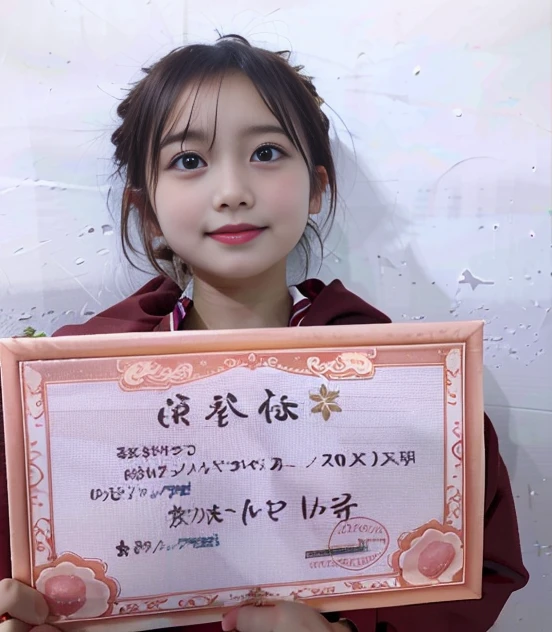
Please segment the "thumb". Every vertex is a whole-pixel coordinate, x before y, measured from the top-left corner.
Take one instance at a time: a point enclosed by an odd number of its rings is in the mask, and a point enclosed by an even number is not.
[[[232,610],[223,618],[222,627],[224,632],[235,630],[242,632],[291,632],[330,632],[333,628],[320,613],[305,604],[289,602],[280,602],[275,604],[260,607],[246,606]]]
[[[241,606],[230,611],[223,617],[222,624],[222,628],[223,632],[231,632],[235,630],[239,630],[239,632],[273,632],[278,622],[279,617],[275,606]]]
[[[13,579],[5,579],[0,582],[0,613],[6,613],[15,619],[35,626],[44,623],[48,615],[48,606],[44,598],[39,592],[28,586]]]

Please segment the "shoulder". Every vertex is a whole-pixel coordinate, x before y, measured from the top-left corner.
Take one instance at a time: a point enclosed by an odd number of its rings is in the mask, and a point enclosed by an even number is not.
[[[85,323],[65,326],[55,332],[53,336],[117,333],[139,332],[152,331],[158,328],[172,311],[181,293],[180,287],[167,276],[158,276],[152,279],[132,295],[95,316]]]
[[[388,316],[345,287],[341,281],[336,279],[327,284],[317,279],[309,279],[298,286],[299,290],[311,300],[311,306],[302,324],[303,326],[329,325],[364,324],[379,324],[392,322]]]

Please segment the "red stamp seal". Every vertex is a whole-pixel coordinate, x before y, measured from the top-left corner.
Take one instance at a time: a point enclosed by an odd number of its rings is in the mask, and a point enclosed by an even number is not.
[[[389,535],[387,529],[380,523],[372,519],[364,517],[355,517],[338,523],[331,534],[328,547],[332,560],[339,566],[352,572],[363,570],[375,564],[386,552],[389,546]]]

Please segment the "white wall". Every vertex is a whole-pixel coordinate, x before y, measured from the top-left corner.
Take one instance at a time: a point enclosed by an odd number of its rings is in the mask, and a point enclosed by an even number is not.
[[[214,41],[216,31],[241,33],[257,44],[279,49],[293,47],[297,61],[306,65],[332,112],[343,202],[322,277],[337,277],[398,320],[486,319],[486,404],[498,430],[517,499],[525,560],[532,574],[531,586],[513,597],[496,628],[500,632],[545,632],[552,609],[552,354],[551,45],[549,0],[392,0],[385,2],[298,0],[202,0],[0,0],[0,336],[18,334],[28,324],[49,333],[66,322],[81,321],[122,298],[142,280],[120,261],[115,224],[106,209],[107,175],[111,170],[109,141],[117,101],[128,82],[139,77],[139,68],[176,46],[193,40]]]

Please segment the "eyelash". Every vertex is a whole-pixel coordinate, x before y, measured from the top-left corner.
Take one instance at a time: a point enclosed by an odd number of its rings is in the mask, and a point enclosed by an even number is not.
[[[195,152],[188,151],[190,152],[184,152],[174,157],[169,164],[169,168],[174,168],[178,161],[186,157],[192,156],[196,156],[202,160],[201,156]],[[288,157],[289,155],[284,149],[277,145],[273,143],[265,143],[256,148],[252,155],[253,155],[263,148],[269,148],[274,149],[281,153],[283,156]],[[192,172],[198,169],[180,169],[180,171],[188,171]],[[268,161],[266,162],[272,163],[277,161],[278,159],[274,160]],[[263,161],[253,161],[256,162],[265,162]]]

